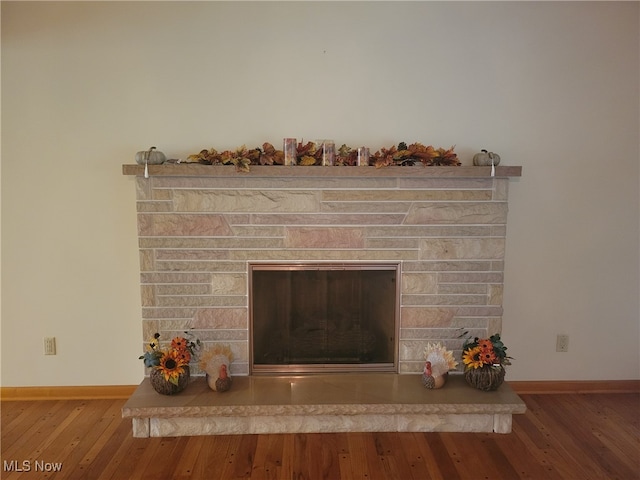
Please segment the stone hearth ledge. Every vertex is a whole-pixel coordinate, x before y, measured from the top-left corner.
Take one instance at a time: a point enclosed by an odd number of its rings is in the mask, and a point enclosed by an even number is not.
[[[122,408],[123,418],[133,418],[133,437],[158,437],[239,434],[371,432],[484,432],[511,433],[512,415],[526,412],[525,404],[506,383],[495,392],[482,392],[468,386],[461,374],[451,374],[444,388],[436,390],[424,389],[419,375],[379,374],[361,374],[313,375],[301,376],[249,376],[235,377],[231,391],[220,393],[211,391],[202,377],[196,377],[182,394],[166,396],[154,392],[147,377]]]

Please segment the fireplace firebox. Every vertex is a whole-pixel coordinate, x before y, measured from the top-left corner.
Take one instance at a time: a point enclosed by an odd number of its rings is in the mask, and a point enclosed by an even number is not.
[[[250,293],[251,373],[256,374],[375,371],[380,372],[396,372],[398,351],[399,264],[373,264],[344,263],[338,264],[249,264]]]

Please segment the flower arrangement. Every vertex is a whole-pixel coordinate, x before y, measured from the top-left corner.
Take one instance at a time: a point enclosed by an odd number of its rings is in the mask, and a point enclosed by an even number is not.
[[[486,366],[493,367],[499,367],[503,365],[510,365],[510,358],[506,354],[507,348],[502,341],[499,334],[495,334],[488,338],[480,339],[477,336],[472,342],[465,341],[463,348],[463,356],[462,358],[465,368],[478,369]]]
[[[448,149],[426,146],[418,142],[408,145],[402,142],[387,148],[382,148],[373,154],[369,162],[377,168],[395,165],[400,166],[420,164],[427,166],[461,166],[453,147]],[[250,171],[250,165],[282,165],[284,161],[284,152],[275,148],[271,143],[266,142],[260,147],[249,149],[244,145],[234,150],[219,151],[214,148],[202,150],[198,153],[189,155],[186,163],[198,163],[210,165],[235,165],[236,170],[246,172]],[[320,165],[322,158],[322,149],[318,147],[318,143],[309,141],[305,145],[302,141],[297,144],[296,161],[297,165]],[[335,165],[342,166],[353,166],[357,164],[357,150],[344,144],[336,151]]]
[[[465,366],[464,373],[465,379],[469,385],[483,391],[488,391],[495,390],[503,383],[505,375],[504,365],[510,365],[510,358],[506,353],[507,348],[502,341],[499,334],[495,334],[490,337],[481,339],[476,337],[473,341],[464,341],[462,359]]]
[[[159,333],[155,333],[153,337],[147,344],[147,351],[138,358],[143,360],[146,367],[152,368],[160,371],[165,380],[177,386],[179,381],[180,376],[186,372],[185,368],[189,366],[190,361],[196,357],[201,345],[200,340],[196,339],[189,333],[185,331],[185,336],[177,336],[171,340],[170,344],[164,348],[161,347]]]

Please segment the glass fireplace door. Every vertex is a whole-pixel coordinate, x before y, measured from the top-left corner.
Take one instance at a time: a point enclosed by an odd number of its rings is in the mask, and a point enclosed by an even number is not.
[[[395,371],[397,351],[398,264],[354,265],[255,265],[250,266],[252,373],[263,373],[354,371],[371,370],[378,371]]]

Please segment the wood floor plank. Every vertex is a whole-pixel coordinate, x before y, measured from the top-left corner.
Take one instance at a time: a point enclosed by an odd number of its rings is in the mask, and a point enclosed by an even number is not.
[[[536,407],[535,414],[539,417],[540,421],[548,425],[555,424],[553,435],[550,439],[550,446],[547,451],[551,461],[564,477],[578,476],[583,479],[607,478],[602,476],[601,469],[596,460],[588,452],[590,448],[587,443],[582,443],[584,439],[584,430],[579,422],[569,420],[565,412],[559,410],[553,398],[544,398],[546,408]],[[540,399],[532,399],[532,405]]]
[[[199,438],[202,444],[200,451],[193,469],[193,478],[200,478],[204,479],[209,478],[223,478],[218,474],[226,462],[227,452],[230,444],[231,436],[204,436]]]
[[[422,434],[412,432],[407,434],[401,433],[396,434],[396,439],[398,446],[403,452],[410,474],[409,478],[416,480],[430,480],[434,478],[428,468],[419,445],[420,440],[417,436]]]
[[[3,452],[3,458],[28,458],[27,455],[33,454],[33,448],[34,444],[40,444],[44,436],[55,429],[59,421],[63,419],[71,408],[70,403],[60,402],[33,402],[36,407],[37,415],[34,422],[25,426],[24,432],[16,437],[10,437],[5,440],[4,435],[4,429],[2,429],[3,441],[2,440]],[[15,406],[11,404],[3,402],[3,410]],[[5,444],[7,447],[5,451]]]
[[[348,435],[349,460],[351,473],[351,477],[357,479],[365,479],[369,478],[369,465],[367,461],[365,442],[365,433],[352,433]]]
[[[261,478],[265,480],[279,480],[281,474],[283,442],[284,435],[270,434],[266,435],[259,435],[256,448],[251,478]]]
[[[78,477],[72,478],[84,478],[82,470],[91,465],[99,456],[105,448],[106,444],[114,438],[116,431],[122,424],[120,405],[116,402],[111,402],[111,404],[91,430],[97,433],[96,438],[86,442],[89,448],[85,452],[82,457],[78,462]]]
[[[482,478],[503,479],[500,468],[487,457],[487,452],[482,444],[484,434],[478,434],[470,435],[463,433],[441,433],[441,438],[451,456],[455,458],[455,465],[461,478],[465,479],[470,478]]]
[[[427,466],[433,478],[448,480],[457,480],[461,478],[455,465],[456,459],[451,457],[439,433],[424,433],[423,437],[425,441],[420,443]]]
[[[75,411],[82,417],[82,421],[74,421],[73,416],[67,424],[47,450],[48,455],[55,459],[62,464],[71,464],[75,465],[79,463],[89,447],[102,436],[105,424],[100,421],[104,414],[109,408],[111,402],[102,400],[98,400],[90,402],[84,402],[76,407]],[[92,425],[92,428],[87,431],[86,424]]]
[[[380,434],[366,432],[368,433],[363,434],[365,459],[367,461],[369,474],[368,477],[371,480],[385,480],[393,477],[390,477],[390,467],[388,464],[388,459],[381,455],[379,455],[375,440],[375,437]]]
[[[239,443],[234,454],[235,458],[233,474],[234,474],[234,478],[250,478],[252,473],[256,448],[258,439],[258,435],[239,435]]]
[[[190,479],[193,475],[197,459],[200,454],[203,442],[202,442],[200,437],[189,437],[184,440],[186,440],[186,444],[180,457],[175,459],[176,464],[172,475],[172,479],[177,480],[185,480]]]
[[[517,434],[517,430],[506,438],[496,437],[493,439],[496,443],[497,447],[503,452],[506,459],[515,473],[513,478],[517,478],[525,480],[536,480],[540,479],[551,480],[561,480],[562,478],[552,465],[548,462],[546,456],[540,454],[531,450],[539,450],[534,444],[532,447]]]
[[[494,480],[507,479],[583,480],[596,479],[640,480],[640,395],[632,393],[576,394],[521,394],[528,408],[525,414],[513,416],[513,433],[505,435],[489,433],[376,433],[240,435],[167,438],[133,438],[131,419],[121,419],[122,400],[50,400],[1,402],[2,478],[8,480],[38,478],[61,480],[113,480],[130,479],[225,480],[230,479],[361,480],[392,479],[412,480],[477,478]],[[17,470],[25,462],[32,465],[37,460],[63,464],[60,472],[49,472],[44,476]]]

